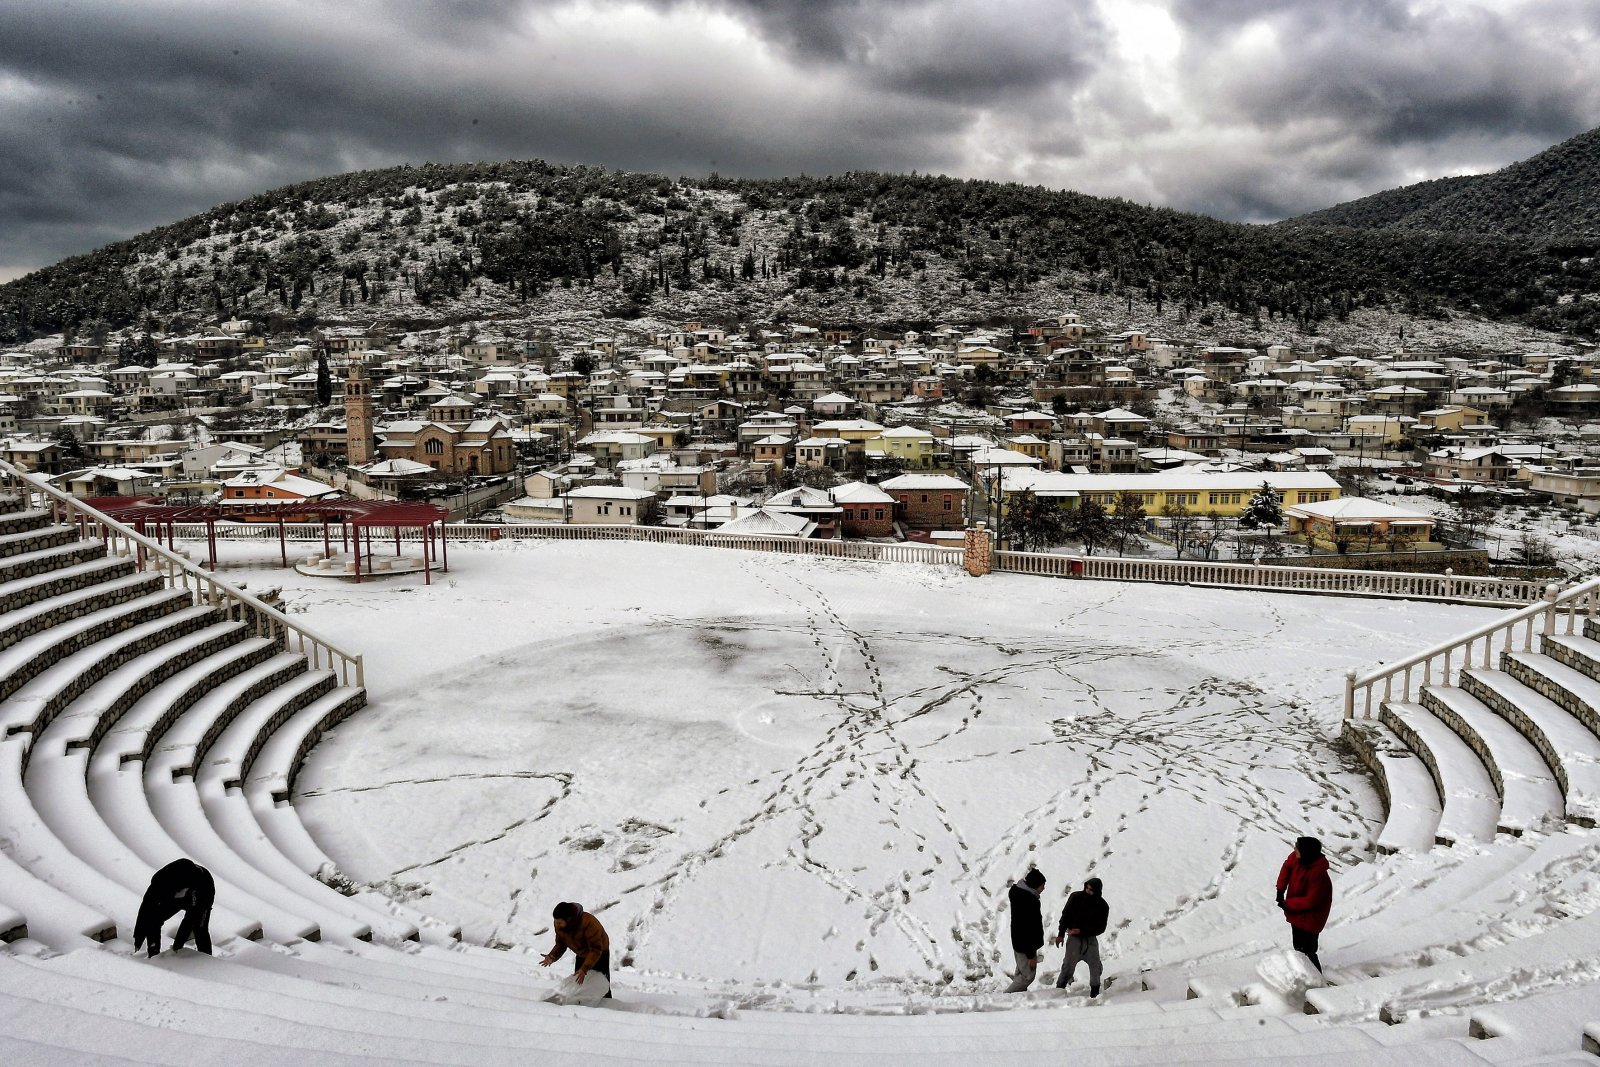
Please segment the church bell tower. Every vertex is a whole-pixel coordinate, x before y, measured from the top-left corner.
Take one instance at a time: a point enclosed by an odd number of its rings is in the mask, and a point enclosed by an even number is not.
[[[347,463],[352,466],[364,466],[374,461],[376,452],[373,430],[370,386],[363,363],[358,359],[351,362],[344,388],[344,400],[346,423],[346,443]]]

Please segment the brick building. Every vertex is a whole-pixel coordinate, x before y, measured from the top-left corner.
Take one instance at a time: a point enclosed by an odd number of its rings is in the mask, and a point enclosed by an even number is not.
[[[965,524],[970,487],[961,479],[945,474],[905,474],[882,482],[879,487],[897,502],[899,519],[909,528],[920,530],[938,530],[961,529]]]

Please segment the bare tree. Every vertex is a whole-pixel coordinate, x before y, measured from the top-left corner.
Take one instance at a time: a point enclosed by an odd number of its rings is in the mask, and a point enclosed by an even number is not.
[[[1116,535],[1119,555],[1125,555],[1128,538],[1143,529],[1146,518],[1146,512],[1140,494],[1123,491],[1118,493],[1113,503],[1112,524]]]
[[[1186,504],[1179,501],[1164,505],[1162,512],[1167,524],[1167,529],[1176,550],[1176,558],[1182,558],[1187,544],[1200,524],[1200,517],[1189,509]]]

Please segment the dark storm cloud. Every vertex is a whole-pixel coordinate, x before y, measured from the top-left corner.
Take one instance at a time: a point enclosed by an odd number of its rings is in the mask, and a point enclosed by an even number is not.
[[[1497,166],[1600,122],[1600,90],[1585,75],[1600,44],[1600,6],[1581,0],[1414,0],[892,0],[348,0],[338,5],[302,0],[250,6],[178,0],[157,4],[86,0],[72,5],[0,4],[0,278],[225,201],[296,180],[389,163],[534,157],[676,173],[764,175],[856,169],[916,170],[1039,182],[1249,219],[1274,218],[1438,173]]]
[[[1108,40],[1108,30],[1093,3],[1052,3],[1047,0],[988,0],[982,3],[953,3],[937,0],[866,3],[861,0],[695,0],[749,21],[767,40],[800,62],[847,66],[865,81],[881,88],[936,98],[989,103],[1062,85],[1079,84],[1096,69]],[[664,7],[685,7],[683,0],[657,0]]]

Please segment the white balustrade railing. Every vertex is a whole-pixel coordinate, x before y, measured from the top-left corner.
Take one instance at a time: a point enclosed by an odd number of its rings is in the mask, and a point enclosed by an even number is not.
[[[184,590],[196,606],[211,606],[247,624],[255,635],[280,641],[286,649],[303,654],[313,669],[332,669],[344,685],[365,686],[362,656],[344,650],[268,604],[221,579],[153,539],[93,509],[80,500],[4,461],[0,461],[0,491],[21,495],[29,506],[49,511],[54,522],[78,527],[82,536],[102,539],[109,555],[131,558],[139,571],[160,574],[167,588]]]
[[[1396,662],[1359,675],[1355,670],[1347,671],[1343,718],[1355,718],[1359,707],[1361,718],[1371,718],[1375,704],[1397,699],[1408,703],[1424,687],[1456,685],[1461,672],[1468,669],[1497,670],[1500,654],[1513,651],[1538,652],[1537,638],[1562,633],[1569,635],[1581,631],[1583,620],[1594,617],[1600,608],[1600,577],[1563,591],[1555,585],[1547,586],[1542,599],[1450,640]]]
[[[1002,550],[993,554],[995,570],[1049,576],[1270,590],[1513,605],[1527,603],[1541,596],[1544,585],[1538,580],[1420,573],[1265,565],[1251,563],[1070,555]],[[543,523],[518,524],[454,523],[445,527],[450,540],[476,542],[511,540],[624,540],[663,544],[682,544],[876,561],[958,566],[964,563],[964,549],[913,542],[893,543],[746,535],[677,527]],[[220,540],[277,540],[281,529],[274,523],[220,522],[214,529]],[[283,526],[281,536],[292,542],[322,542],[322,524],[289,522]],[[205,524],[179,522],[171,527],[176,538],[202,540],[207,536]],[[374,536],[374,540],[419,542],[421,531],[405,528]]]
[[[1248,563],[1066,555],[1002,550],[995,553],[995,569],[1023,573],[1083,578],[1358,595],[1392,598],[1413,598],[1517,604],[1525,604],[1543,594],[1543,583],[1528,579],[1456,576],[1448,571],[1442,574],[1263,565]]]

